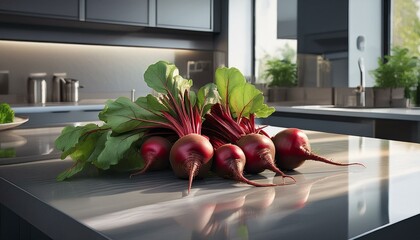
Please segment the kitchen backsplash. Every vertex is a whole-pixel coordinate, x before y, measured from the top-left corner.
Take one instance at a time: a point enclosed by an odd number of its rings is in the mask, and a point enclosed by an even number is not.
[[[10,101],[16,103],[27,101],[27,79],[30,73],[47,72],[47,93],[48,101],[51,101],[52,91],[52,78],[54,73],[67,73],[67,77],[77,79],[83,87],[79,90],[80,100],[93,99],[102,99],[115,98],[119,96],[130,96],[133,88],[137,97],[151,93],[144,81],[143,74],[147,67],[159,60],[175,63],[180,70],[180,74],[186,77],[188,61],[205,62],[209,67],[201,68],[201,72],[190,75],[197,87],[213,80],[214,69],[213,58],[213,52],[209,51],[129,47],[47,43],[8,41],[0,41],[0,72],[8,72],[8,96],[4,95],[4,88],[0,96],[0,101]]]

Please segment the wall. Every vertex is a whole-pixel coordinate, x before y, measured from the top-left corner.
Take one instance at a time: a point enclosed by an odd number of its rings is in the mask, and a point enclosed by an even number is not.
[[[181,75],[186,75],[187,61],[192,60],[200,60],[213,61],[213,51],[207,51],[166,49],[133,47],[100,46],[94,45],[66,44],[10,41],[0,41],[0,71],[9,70],[9,94],[16,96],[16,102],[26,102],[26,82],[29,74],[35,72],[46,72],[48,75],[47,79],[48,89],[51,89],[52,73],[66,72],[68,77],[78,79],[84,88],[80,90],[80,99],[103,98],[115,98],[119,96],[130,96],[131,89],[136,89],[136,96],[144,95],[150,92],[143,79],[143,74],[147,67],[159,60],[164,60],[175,63],[180,70]],[[213,79],[213,68],[211,67],[208,74],[202,75],[207,77],[196,79],[196,85],[200,85]],[[52,92],[47,90],[50,98]]]

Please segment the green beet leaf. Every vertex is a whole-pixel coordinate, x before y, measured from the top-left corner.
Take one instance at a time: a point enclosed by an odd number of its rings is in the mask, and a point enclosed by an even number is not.
[[[199,89],[197,93],[197,102],[199,109],[201,109],[202,114],[200,115],[204,116],[211,108],[211,106],[220,101],[220,96],[218,91],[217,90],[217,86],[213,83],[208,83]]]
[[[237,88],[232,91],[230,95],[230,105],[234,116],[239,117],[243,116],[244,117],[249,117],[250,114],[255,114],[256,117],[264,118],[269,116],[276,110],[272,107],[268,107],[264,102],[263,94],[253,85],[248,83],[241,88]]]
[[[95,140],[91,143],[93,143],[95,147],[90,151],[90,154],[88,158],[87,157],[87,161],[93,163],[97,162],[97,160],[99,156],[105,147],[105,144],[107,140],[111,133],[111,131],[106,131],[108,132],[103,132],[99,133],[95,136]]]
[[[235,68],[229,68],[224,67],[216,69],[215,80],[215,84],[217,85],[217,89],[220,95],[222,105],[229,107],[234,118],[247,117],[254,113],[256,117],[264,118],[270,116],[275,110],[274,108],[264,104],[264,97],[261,91],[257,89],[254,85],[246,82],[245,78],[239,70]]]
[[[90,131],[101,128],[94,124],[88,124],[84,126],[68,126],[63,129],[60,135],[55,141],[55,145],[58,150],[62,151],[61,159],[65,158],[76,150],[76,146],[79,142],[80,137],[89,131]]]
[[[143,108],[136,103],[125,97],[120,97],[114,101],[108,102],[104,110],[100,114],[101,120],[105,121],[107,125],[111,127],[114,132],[118,133],[122,133],[131,131],[143,127],[148,126],[152,126],[156,125],[156,120],[160,122],[164,121],[164,117],[158,116],[150,110]]]
[[[239,70],[235,68],[231,68],[221,67],[217,69],[216,68],[215,77],[215,82],[216,86],[221,98],[221,104],[224,105],[228,104],[230,100],[230,96],[229,98],[230,93],[233,89],[240,88],[246,83],[246,79],[245,78]]]
[[[264,98],[262,94],[261,95],[261,102],[260,107],[255,107],[255,106],[259,106],[255,104],[254,107],[255,111],[255,116],[258,118],[266,118],[270,116],[274,111],[275,113],[275,108],[273,107],[271,107],[264,103]]]
[[[144,79],[147,85],[154,90],[159,93],[164,94],[169,94],[180,104],[182,101],[184,92],[190,89],[192,85],[192,80],[185,79],[179,76],[179,72],[175,65],[168,63],[164,61],[160,61],[156,63],[151,65],[147,69],[144,74]]]
[[[159,93],[166,94],[168,89],[172,89],[174,84],[173,77],[178,75],[178,70],[175,65],[169,63],[164,61],[160,61],[156,63],[151,65],[147,69],[144,74],[144,79],[148,86],[154,90]]]
[[[138,132],[128,132],[130,133],[121,134],[116,136],[108,135],[106,140],[104,149],[99,155],[97,159],[94,163],[96,167],[106,170],[112,165],[117,164],[122,158],[123,160],[124,155],[128,149],[130,149],[131,145],[142,137],[144,133]]]
[[[143,168],[145,163],[140,154],[141,140],[139,140],[132,144],[129,149],[125,152],[124,156],[116,165],[112,165],[110,166],[110,170],[117,172],[129,172],[138,171],[138,170]]]
[[[60,136],[56,140],[56,147],[63,151],[61,158],[63,159],[70,155],[74,162],[74,165],[57,176],[57,180],[62,181],[85,169],[89,164],[96,160],[97,157],[104,147],[104,140],[106,140],[106,136],[110,134],[109,128],[106,126],[98,126],[94,124],[86,124],[88,125],[78,127],[70,126],[64,128]]]
[[[149,111],[157,113],[157,114],[162,111],[168,111],[168,108],[155,96],[151,94],[149,94],[145,97],[140,97],[134,102],[142,108],[150,110]]]
[[[57,181],[63,181],[68,178],[69,178],[78,173],[84,170],[87,164],[86,162],[76,161],[72,167],[66,170],[59,174],[56,178]]]
[[[190,90],[193,84],[192,80],[183,78],[182,76],[178,75],[177,75],[173,77],[173,85],[174,83],[173,91],[171,92],[175,93],[180,92],[181,94],[185,93],[185,91]]]
[[[79,141],[70,155],[70,156],[73,160],[80,161],[88,162],[89,159],[92,153],[95,149],[98,140],[103,134],[104,133],[97,132],[86,135],[80,138]]]

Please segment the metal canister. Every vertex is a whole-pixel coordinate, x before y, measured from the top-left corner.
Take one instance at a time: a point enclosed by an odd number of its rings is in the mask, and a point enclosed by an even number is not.
[[[64,84],[65,86],[65,82],[64,78],[66,77],[66,73],[55,73],[53,74],[52,85],[52,101],[55,102],[59,102],[63,101],[62,90],[61,90]]]
[[[62,98],[64,102],[78,102],[79,98],[79,88],[83,88],[80,85],[78,80],[70,78],[65,78],[65,86],[62,88],[63,92],[62,91],[63,95]]]
[[[28,89],[28,102],[31,103],[40,103],[44,104],[46,103],[47,95],[47,86],[45,78],[46,78],[46,73],[32,73],[28,78],[27,91]]]

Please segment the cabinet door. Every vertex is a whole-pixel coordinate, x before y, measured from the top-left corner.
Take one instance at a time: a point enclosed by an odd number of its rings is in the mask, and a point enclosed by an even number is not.
[[[79,0],[22,0],[0,0],[0,11],[4,13],[19,14],[23,15],[38,16],[56,18],[75,19],[79,19]]]
[[[148,25],[149,21],[149,0],[86,0],[86,21],[113,23],[123,24],[130,25]]]
[[[171,28],[192,30],[213,31],[213,0],[156,0],[156,26],[161,27]]]

